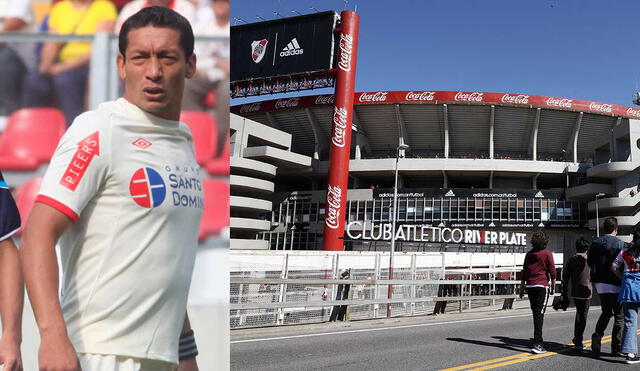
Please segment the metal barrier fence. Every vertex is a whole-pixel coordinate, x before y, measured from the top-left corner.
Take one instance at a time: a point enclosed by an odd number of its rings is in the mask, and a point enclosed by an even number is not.
[[[520,271],[523,254],[492,254],[410,253],[395,258],[398,263],[394,269],[394,280],[387,280],[389,267],[383,265],[389,254],[333,254],[318,252],[310,256],[299,253],[288,253],[264,252],[262,256],[254,256],[251,263],[246,263],[247,257],[238,252],[231,252],[231,302],[230,325],[232,329],[239,328],[316,323],[329,321],[332,311],[340,310],[339,306],[349,306],[345,317],[350,320],[383,318],[387,316],[387,304],[391,303],[391,316],[408,316],[423,315],[444,311],[444,307],[458,311],[499,304],[506,299],[510,301],[517,298],[519,282],[515,274]],[[483,267],[463,266],[467,261],[451,264],[452,255],[481,255],[487,260],[496,260],[495,255],[503,255],[501,260],[514,260],[512,265],[500,265],[490,264]],[[388,284],[393,285],[393,299],[387,299]],[[346,269],[350,273],[346,279],[338,279]],[[234,264],[234,254],[236,260],[246,259],[244,264]],[[335,300],[338,295],[345,300]],[[555,261],[562,262],[561,257]],[[473,257],[466,260],[473,261]]]

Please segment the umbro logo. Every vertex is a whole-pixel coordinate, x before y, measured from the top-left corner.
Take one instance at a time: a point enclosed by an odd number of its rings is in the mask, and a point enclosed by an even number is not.
[[[445,197],[455,197],[455,195],[453,191],[451,190],[449,190],[445,195]]]
[[[281,57],[284,57],[298,55],[302,55],[304,51],[300,46],[296,38],[293,38],[283,49],[280,54]]]
[[[142,149],[145,149],[149,147],[152,143],[147,140],[143,138],[139,138],[132,142],[133,145],[138,147]]]
[[[544,198],[544,196],[542,192],[540,191],[539,191],[535,194],[534,198]]]

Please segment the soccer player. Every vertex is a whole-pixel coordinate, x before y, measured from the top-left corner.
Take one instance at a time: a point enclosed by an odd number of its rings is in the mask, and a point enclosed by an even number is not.
[[[195,360],[197,350],[186,312],[186,304],[196,252],[198,231],[203,205],[202,186],[193,148],[193,139],[187,126],[179,121],[184,83],[195,71],[194,39],[192,29],[186,19],[170,9],[159,7],[147,7],[125,21],[119,37],[118,69],[125,86],[124,98],[101,104],[98,109],[79,115],[60,142],[51,161],[27,224],[21,250],[21,260],[26,284],[40,332],[39,366],[41,370],[151,370],[156,371],[173,370],[177,364],[180,371],[198,370]],[[58,293],[58,269],[54,247],[59,242],[63,273],[60,297]]]
[[[14,243],[12,237],[20,228],[21,223],[17,208],[7,184],[0,173],[0,316],[2,324],[2,335],[0,339],[0,365],[4,366],[3,371],[15,371],[22,370],[22,364],[20,351],[21,335],[21,324],[23,305],[23,283],[19,265],[18,252]]]

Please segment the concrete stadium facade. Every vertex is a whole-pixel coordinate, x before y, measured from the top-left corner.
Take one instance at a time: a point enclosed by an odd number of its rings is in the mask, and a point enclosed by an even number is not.
[[[506,93],[410,91],[396,92],[379,91],[355,93],[345,240],[346,250],[388,250],[391,199],[397,148],[400,143],[410,145],[399,160],[398,234],[399,250],[408,251],[457,250],[494,251],[522,249],[534,229],[544,228],[551,237],[550,249],[559,253],[571,247],[578,236],[595,235],[597,194],[600,225],[606,216],[617,216],[623,236],[640,220],[640,197],[638,193],[640,158],[640,110],[635,108],[566,98]],[[330,135],[333,118],[333,95],[317,95],[256,102],[232,107],[231,162],[231,228],[232,248],[321,250]],[[248,173],[257,174],[255,183],[246,178]],[[269,167],[269,172],[260,174],[258,167]],[[234,184],[234,179],[247,183],[247,187]],[[263,165],[253,167],[246,161],[254,161]],[[264,190],[254,190],[260,184]]]

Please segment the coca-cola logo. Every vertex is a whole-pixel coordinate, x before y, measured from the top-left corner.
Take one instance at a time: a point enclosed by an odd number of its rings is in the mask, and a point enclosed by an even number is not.
[[[548,106],[552,106],[566,108],[571,108],[573,100],[564,98],[559,98],[549,97],[546,103]]]
[[[476,92],[468,93],[463,92],[459,92],[454,97],[455,101],[477,102],[482,102],[483,98],[483,93]]]
[[[632,116],[640,117],[640,109],[634,109],[630,107],[627,111],[626,110],[627,115]]]
[[[613,106],[610,104],[601,103],[591,102],[589,106],[589,109],[595,111],[603,112],[608,113],[612,113],[613,111]]]
[[[315,99],[315,103],[316,105],[325,104],[333,104],[335,100],[335,96],[333,95],[322,95],[324,96],[319,96]]]
[[[299,98],[295,97],[291,98],[279,99],[275,104],[275,109],[284,108],[289,108],[298,106],[299,102]]]
[[[374,93],[362,93],[359,98],[359,102],[379,102],[386,101],[388,92],[376,92]]]
[[[254,102],[256,103],[245,104],[240,107],[240,113],[245,113],[256,112],[260,110],[261,106],[260,107],[260,102]]]
[[[351,63],[353,48],[353,40],[352,36],[347,34],[341,33],[339,46],[340,50],[340,55],[338,65],[341,70],[348,72],[351,70]]]
[[[522,95],[524,94],[514,95],[504,94],[501,98],[501,102],[505,103],[514,104],[529,104],[529,95]]]
[[[339,147],[344,147],[346,143],[347,128],[348,124],[347,115],[347,109],[344,107],[337,107],[337,105],[334,109],[333,122],[333,128],[332,143]]]
[[[338,186],[333,186],[329,184],[327,194],[327,209],[325,221],[327,226],[332,229],[337,229],[339,225],[340,217],[342,194],[342,189]]]
[[[405,100],[410,101],[433,101],[435,98],[435,92],[431,91],[415,92],[412,91],[407,93]]]

